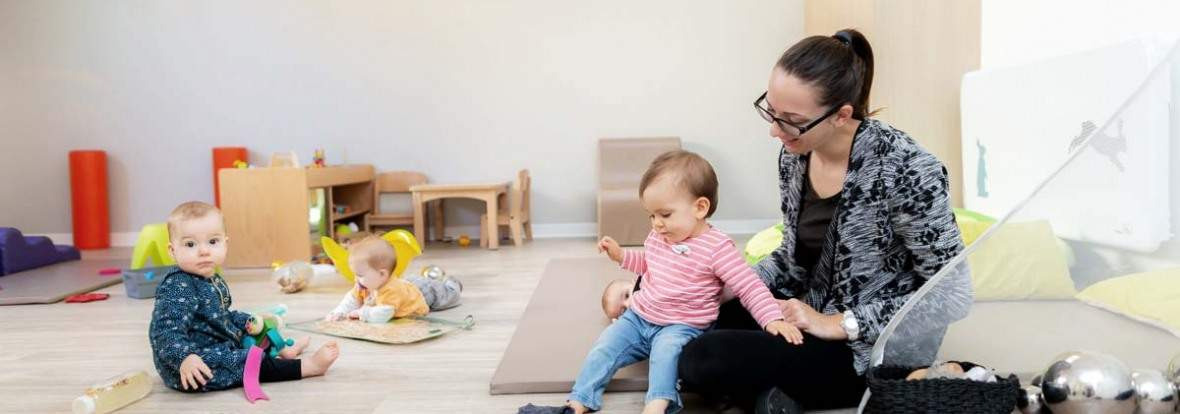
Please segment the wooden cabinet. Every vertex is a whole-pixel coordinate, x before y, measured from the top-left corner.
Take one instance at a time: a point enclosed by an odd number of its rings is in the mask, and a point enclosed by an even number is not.
[[[308,260],[320,251],[319,240],[321,235],[335,237],[334,230],[337,224],[355,222],[363,229],[366,214],[373,210],[373,192],[374,168],[370,165],[345,165],[320,168],[272,168],[224,169],[219,172],[221,208],[225,219],[229,240],[226,267],[268,267],[275,261]],[[348,206],[348,211],[338,214],[335,206]]]

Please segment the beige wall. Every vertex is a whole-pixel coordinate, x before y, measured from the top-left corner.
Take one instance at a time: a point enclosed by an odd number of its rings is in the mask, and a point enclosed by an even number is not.
[[[906,131],[942,161],[950,171],[953,201],[956,206],[962,205],[962,188],[959,99],[961,75],[980,66],[980,0],[948,1],[930,0],[810,0],[806,3],[805,33],[809,35],[830,35],[843,28],[852,27],[864,32],[874,49],[876,69],[870,105],[874,108],[884,108],[877,118]]]
[[[212,198],[209,148],[221,145],[249,146],[256,163],[273,151],[296,150],[306,162],[315,147],[325,147],[329,162],[373,163],[380,169],[419,169],[438,181],[509,180],[518,168],[531,168],[534,178],[534,217],[538,224],[594,223],[595,138],[606,136],[676,135],[715,163],[723,186],[717,220],[773,220],[777,218],[776,145],[751,107],[779,53],[802,36],[801,1],[620,1],[585,2],[526,0],[502,1],[234,1],[172,2],[17,0],[0,2],[0,175],[0,225],[17,226],[35,234],[70,232],[67,150],[98,147],[109,152],[112,232],[127,232],[160,219],[182,200]],[[459,203],[453,223],[475,225],[478,211],[473,203]]]

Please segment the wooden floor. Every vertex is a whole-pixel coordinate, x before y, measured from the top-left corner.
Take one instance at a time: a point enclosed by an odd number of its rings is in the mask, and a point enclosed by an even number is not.
[[[272,399],[249,405],[240,389],[196,395],[183,394],[164,387],[153,369],[147,333],[153,301],[128,298],[120,284],[99,291],[112,294],[107,301],[78,304],[0,306],[0,413],[67,412],[73,399],[92,382],[132,369],[146,370],[156,379],[151,395],[121,411],[127,413],[250,412],[515,413],[517,407],[530,402],[546,405],[562,404],[563,394],[489,396],[488,383],[549,258],[597,256],[593,239],[543,239],[514,248],[510,242],[497,251],[432,244],[412,265],[411,272],[433,263],[464,281],[463,306],[433,315],[457,320],[470,313],[478,321],[472,331],[462,331],[416,345],[393,346],[313,335],[310,351],[331,338],[341,344],[341,356],[325,377],[262,386]],[[317,278],[306,291],[289,295],[279,292],[266,270],[228,270],[225,275],[232,291],[235,309],[249,309],[280,303],[289,305],[288,321],[300,321],[322,316],[338,302],[349,285],[337,276]],[[604,412],[640,412],[643,393],[610,393],[605,398]],[[129,248],[85,253],[89,257],[130,257]],[[292,337],[308,335],[301,331],[288,331]],[[687,412],[709,412],[698,405]]]

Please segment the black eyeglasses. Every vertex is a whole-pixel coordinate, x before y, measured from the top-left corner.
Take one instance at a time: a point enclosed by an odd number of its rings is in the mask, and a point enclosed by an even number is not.
[[[789,134],[793,131],[796,131],[794,135],[799,137],[838,111],[843,105],[835,105],[820,117],[810,122],[803,126],[798,126],[786,120],[776,117],[771,111],[768,104],[764,104],[768,92],[764,92],[759,98],[754,101],[754,105],[761,117],[768,122],[774,122],[780,129]]]

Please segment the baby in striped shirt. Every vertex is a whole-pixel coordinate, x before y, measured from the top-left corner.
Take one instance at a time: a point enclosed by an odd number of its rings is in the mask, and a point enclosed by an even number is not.
[[[604,237],[597,246],[618,264],[640,276],[639,289],[633,293],[617,320],[603,331],[587,357],[568,399],[568,406],[578,414],[601,409],[601,399],[606,385],[618,369],[645,359],[649,360],[649,383],[644,413],[677,412],[682,406],[676,386],[678,360],[682,347],[709,327],[718,317],[723,287],[728,287],[767,332],[784,337],[789,343],[802,344],[802,334],[796,327],[785,322],[780,309],[769,290],[746,263],[729,237],[709,224],[707,220],[716,209],[717,179],[710,163],[693,152],[673,151],[661,155],[654,160],[640,182],[640,195],[643,206],[650,214],[652,229],[645,242],[643,251],[623,250],[611,237]]]

